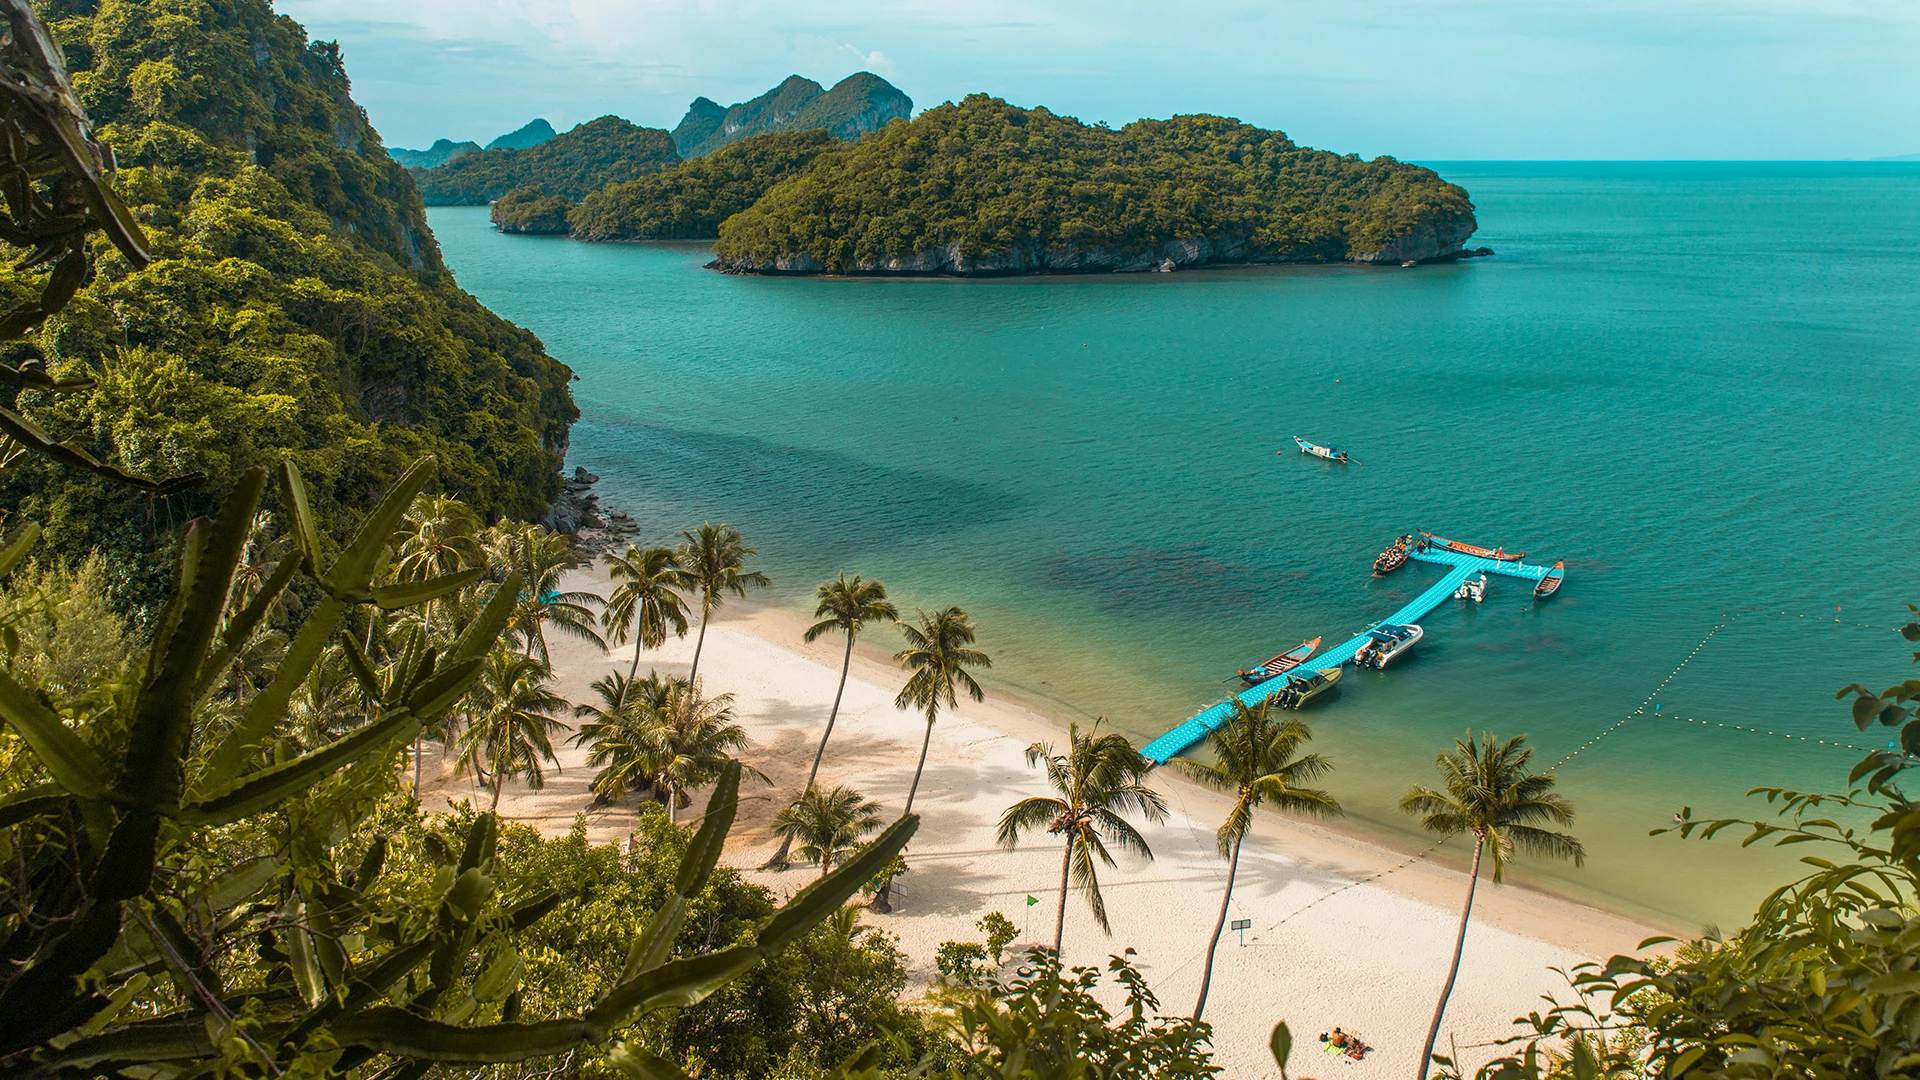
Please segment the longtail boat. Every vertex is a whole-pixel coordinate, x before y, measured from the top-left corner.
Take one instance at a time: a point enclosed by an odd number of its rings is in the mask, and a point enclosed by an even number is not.
[[[1430,546],[1461,553],[1499,561],[1519,562],[1525,556],[1526,552],[1506,553],[1503,548],[1490,549],[1454,541],[1422,531],[1420,534]]]
[[[1286,675],[1287,684],[1275,697],[1275,703],[1281,708],[1298,710],[1335,687],[1343,673],[1341,668],[1336,667],[1316,670],[1309,678],[1296,675]]]
[[[1563,583],[1564,579],[1564,561],[1557,561],[1537,583],[1534,593],[1536,599],[1546,599],[1554,595]]]
[[[1373,573],[1377,576],[1382,576],[1404,565],[1408,560],[1408,553],[1412,546],[1412,536],[1408,534],[1397,538],[1394,543],[1377,557],[1373,565]]]
[[[1351,462],[1348,454],[1336,446],[1322,446],[1294,435],[1293,439],[1301,452],[1337,463],[1345,464]],[[1284,450],[1276,452],[1283,454]]]
[[[1322,638],[1316,637],[1274,657],[1252,669],[1242,670],[1236,674],[1251,687],[1278,676],[1298,666],[1314,653],[1321,643]]]

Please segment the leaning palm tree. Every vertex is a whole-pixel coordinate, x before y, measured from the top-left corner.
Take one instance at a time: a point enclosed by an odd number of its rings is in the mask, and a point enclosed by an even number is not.
[[[894,657],[911,674],[895,701],[897,709],[916,708],[925,713],[926,725],[923,743],[903,814],[910,814],[926,759],[932,730],[941,706],[957,707],[957,692],[963,690],[976,702],[984,700],[984,691],[966,668],[992,666],[987,654],[968,647],[975,643],[976,629],[967,612],[954,605],[932,613],[919,612],[919,627],[900,622],[895,623],[909,645]]]
[[[1523,734],[1503,743],[1487,733],[1476,744],[1472,731],[1435,759],[1444,779],[1444,792],[1416,784],[1399,803],[1403,811],[1420,817],[1423,828],[1443,838],[1469,832],[1476,841],[1469,883],[1449,972],[1433,1016],[1418,1067],[1421,1080],[1433,1055],[1446,1005],[1456,980],[1483,856],[1491,856],[1493,883],[1500,884],[1507,859],[1517,852],[1584,863],[1585,850],[1576,838],[1541,826],[1571,824],[1574,808],[1554,790],[1557,780],[1551,772],[1535,774],[1528,767],[1533,751]]]
[[[690,803],[688,791],[714,781],[737,752],[749,744],[745,729],[734,720],[731,693],[704,698],[692,684],[675,679],[667,684],[658,705],[643,701],[640,706],[653,714],[655,721],[644,743],[644,767],[655,779],[655,794],[665,798],[671,821],[677,820],[677,811]],[[744,770],[766,780],[759,771],[747,766]]]
[[[605,642],[594,629],[596,620],[590,606],[604,604],[604,599],[588,591],[559,591],[562,575],[580,562],[568,538],[535,524],[497,526],[488,548],[489,559],[501,571],[517,571],[522,583],[521,595],[509,622],[509,632],[519,636],[530,659],[537,650],[540,661],[551,666],[546,634],[548,628],[604,647]]]
[[[811,784],[777,813],[773,823],[774,830],[783,836],[783,843],[796,841],[800,844],[797,853],[801,858],[818,862],[823,877],[829,872],[835,859],[857,850],[861,842],[882,827],[878,803],[867,800],[858,792],[842,785],[825,792]]]
[[[731,525],[705,523],[695,530],[681,532],[684,539],[678,550],[679,561],[701,597],[701,622],[688,682],[695,680],[708,622],[713,611],[723,605],[725,593],[730,592],[744,598],[747,587],[768,587],[772,581],[762,572],[745,570],[746,559],[756,553],[745,545],[741,533]]]
[[[543,663],[498,647],[488,654],[473,692],[476,698],[475,712],[461,737],[460,772],[473,771],[491,791],[491,807],[497,807],[505,781],[514,777],[524,777],[533,791],[544,787],[542,760],[559,768],[551,739],[566,726],[553,716],[568,704],[548,688],[549,671]]]
[[[1082,890],[1101,929],[1111,933],[1097,878],[1096,858],[1110,867],[1116,865],[1106,846],[1110,843],[1149,861],[1154,857],[1143,836],[1121,815],[1133,810],[1155,824],[1166,819],[1165,800],[1142,782],[1152,764],[1119,732],[1099,733],[1099,719],[1084,736],[1076,723],[1070,726],[1070,752],[1056,755],[1049,743],[1035,742],[1025,751],[1029,765],[1042,763],[1055,796],[1025,798],[1004,812],[997,832],[998,843],[1011,850],[1022,834],[1042,829],[1065,838],[1054,946],[1057,955],[1062,945],[1069,879]]]
[[[881,582],[865,580],[856,574],[850,580],[843,571],[835,581],[821,583],[816,590],[818,602],[815,615],[820,620],[805,632],[804,639],[810,643],[826,633],[837,631],[845,633],[846,643],[842,671],[827,723],[803,791],[810,791],[815,783],[837,716],[850,668],[851,655],[857,632],[869,622],[897,619],[898,612],[894,605],[887,601],[885,587]],[[784,868],[792,839],[791,835],[783,837],[779,850],[765,865]]]
[[[1236,800],[1215,835],[1220,855],[1229,860],[1229,872],[1219,914],[1209,944],[1193,1018],[1198,1024],[1206,1006],[1216,951],[1227,920],[1242,844],[1258,807],[1266,804],[1288,812],[1318,816],[1340,813],[1337,801],[1325,791],[1305,786],[1330,770],[1332,765],[1319,754],[1299,755],[1300,747],[1312,737],[1305,722],[1275,713],[1271,696],[1252,708],[1237,699],[1230,699],[1232,714],[1209,737],[1216,759],[1208,764],[1180,758],[1175,764],[1184,774],[1206,787],[1232,794]]]
[[[683,638],[688,628],[686,603],[677,590],[691,590],[695,584],[680,564],[675,550],[662,546],[644,549],[630,544],[623,555],[607,555],[609,577],[618,583],[607,599],[601,620],[613,644],[623,644],[631,633],[636,644],[626,681],[635,679],[642,649],[657,648],[664,643],[669,632]]]

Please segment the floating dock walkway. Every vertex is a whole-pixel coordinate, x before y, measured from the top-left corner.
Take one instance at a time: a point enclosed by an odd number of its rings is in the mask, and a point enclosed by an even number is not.
[[[1379,625],[1415,623],[1450,598],[1463,582],[1479,573],[1518,578],[1536,584],[1550,571],[1545,567],[1492,559],[1441,549],[1409,552],[1414,561],[1450,567],[1444,575],[1434,584],[1394,614],[1375,623],[1351,639],[1301,663],[1295,670],[1302,673],[1349,664],[1368,639],[1368,632]],[[1156,765],[1163,764],[1205,738],[1231,715],[1231,705],[1221,701],[1147,744],[1141,752]],[[1287,683],[1286,677],[1275,677],[1237,694],[1237,699],[1250,707],[1283,689]]]

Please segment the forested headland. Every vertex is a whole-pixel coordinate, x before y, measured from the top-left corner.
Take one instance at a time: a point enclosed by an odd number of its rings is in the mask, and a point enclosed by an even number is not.
[[[426,205],[485,205],[514,189],[531,185],[549,194],[576,200],[608,184],[627,181],[660,170],[680,160],[670,135],[664,130],[635,125],[611,114],[579,125],[550,139],[522,149],[501,147],[468,154],[431,169],[417,168],[410,171]]]

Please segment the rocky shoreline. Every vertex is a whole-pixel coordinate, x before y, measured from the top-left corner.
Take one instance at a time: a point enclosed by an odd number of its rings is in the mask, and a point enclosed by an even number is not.
[[[909,255],[858,261],[832,271],[817,257],[807,252],[763,258],[717,257],[705,266],[723,273],[772,276],[1005,276],[1009,275],[1166,272],[1206,266],[1294,265],[1328,261],[1317,258],[1272,256],[1249,250],[1248,238],[1174,240],[1143,251],[1123,252],[1108,248],[1048,247],[1036,239],[995,251],[968,255],[958,244],[930,247]],[[1471,213],[1440,227],[1424,223],[1373,251],[1351,253],[1344,261],[1362,265],[1404,266],[1446,262],[1493,255],[1491,248],[1468,249],[1464,245],[1478,227]]]
[[[569,537],[588,556],[621,550],[639,534],[639,523],[623,510],[602,508],[598,494],[591,490],[600,478],[582,466],[576,466],[572,476],[563,481],[562,489],[539,524]]]

